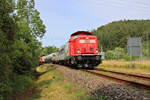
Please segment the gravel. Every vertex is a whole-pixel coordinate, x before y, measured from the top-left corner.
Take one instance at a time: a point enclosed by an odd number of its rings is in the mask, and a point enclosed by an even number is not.
[[[150,100],[150,91],[146,91],[139,89],[138,89],[134,87],[122,84],[117,83],[117,82],[106,79],[93,75],[83,72],[72,69],[58,65],[54,65],[53,67],[54,67],[61,72],[62,72],[65,78],[65,79],[69,81],[77,84],[82,88],[86,88],[88,92],[88,94],[86,95],[93,97],[91,98],[96,98],[93,100]]]
[[[139,89],[129,86],[117,84],[110,84],[110,85],[99,87],[94,91],[91,93],[93,96],[98,97],[97,100],[99,97],[103,97],[103,99],[106,98],[106,100],[150,100],[150,97],[148,97],[150,94],[143,91]]]

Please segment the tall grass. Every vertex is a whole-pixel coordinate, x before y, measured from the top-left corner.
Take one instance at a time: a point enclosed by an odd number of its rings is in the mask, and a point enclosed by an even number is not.
[[[130,61],[118,60],[106,60],[100,65],[99,66],[100,68],[113,69],[111,70],[125,71],[129,72],[142,73],[150,74],[150,61],[148,60],[134,61],[133,60],[132,65],[133,65],[131,69],[130,65]]]

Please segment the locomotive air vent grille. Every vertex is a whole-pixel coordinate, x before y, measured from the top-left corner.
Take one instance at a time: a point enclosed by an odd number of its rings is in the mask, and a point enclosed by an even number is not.
[[[84,48],[84,52],[86,52],[86,48]]]

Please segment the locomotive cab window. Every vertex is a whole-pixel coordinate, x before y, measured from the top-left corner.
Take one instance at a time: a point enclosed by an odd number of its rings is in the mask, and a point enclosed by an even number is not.
[[[71,38],[74,39],[75,39],[79,36],[81,35],[76,35]]]

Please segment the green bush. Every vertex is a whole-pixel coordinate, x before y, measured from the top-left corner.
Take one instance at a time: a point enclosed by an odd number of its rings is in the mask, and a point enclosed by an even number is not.
[[[123,54],[123,59],[127,61],[130,61],[130,56],[126,54],[124,56]]]
[[[0,82],[0,100],[11,100],[11,96],[13,95],[17,95],[15,94],[22,92],[26,92],[29,88],[30,87],[34,85],[34,83],[30,76],[20,75],[15,74],[14,76],[13,74],[13,79],[8,81],[5,81],[5,84],[4,82]]]
[[[26,91],[27,91],[29,87],[31,87],[33,84],[33,79],[32,81],[31,77],[23,75],[17,75],[17,73],[14,77],[13,84],[12,85],[14,93],[17,93],[23,91],[21,92]]]
[[[147,41],[143,41],[142,48],[143,48],[142,51],[144,57],[150,57],[150,53],[147,52],[148,48],[147,47]],[[150,49],[150,39],[148,45],[149,47],[149,51]]]
[[[11,88],[9,81],[8,83],[4,83],[0,82],[0,100],[7,100],[8,96],[12,93],[12,86]]]
[[[113,51],[109,50],[105,53],[106,60],[107,59],[114,59],[114,55]]]
[[[122,59],[125,54],[125,52],[123,48],[116,47],[114,50],[108,50],[105,54],[106,59]]]

